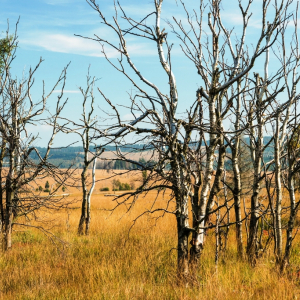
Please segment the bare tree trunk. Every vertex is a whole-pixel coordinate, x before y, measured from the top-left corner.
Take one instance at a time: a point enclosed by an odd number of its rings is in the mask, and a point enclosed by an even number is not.
[[[282,201],[282,193],[281,176],[280,153],[280,145],[279,140],[280,128],[279,119],[280,115],[278,114],[276,117],[276,126],[274,143],[275,159],[275,173],[276,195],[276,201],[275,218],[275,222],[274,227],[276,239],[275,240],[275,246],[276,260],[278,264],[282,264],[282,223],[281,219]]]
[[[180,165],[181,160],[185,153],[178,153],[177,147],[173,144],[171,149],[172,151],[171,153],[173,160],[171,164],[174,176],[174,192],[176,203],[177,236],[178,238],[177,243],[178,275],[179,279],[186,280],[189,274],[189,261],[188,240],[190,232],[189,219],[189,213],[188,204],[190,192],[191,185],[186,179],[186,173]]]
[[[234,199],[234,205],[236,224],[236,231],[237,253],[239,258],[243,258],[243,246],[242,225],[241,202],[241,189],[242,191],[241,182],[241,177],[239,161],[240,149],[240,133],[238,132],[240,129],[240,117],[241,95],[241,80],[237,80],[237,92],[238,90],[237,103],[235,113],[236,118],[235,123],[235,131],[237,132],[234,140],[234,144],[232,148],[232,164],[234,179],[233,177],[234,183],[233,195]]]
[[[21,154],[20,141],[21,137],[20,136],[20,131],[18,121],[18,111],[20,107],[18,102],[14,101],[12,104],[12,125],[13,133],[14,133],[12,145],[13,153],[13,159],[11,163],[13,164],[13,167],[16,177],[19,175],[20,171],[20,165],[21,161],[20,152]],[[13,216],[15,217],[18,215],[19,211],[19,205],[18,186],[14,185],[13,198],[11,199],[12,203]]]
[[[1,221],[0,228],[0,233],[1,233],[4,227],[5,223],[4,204],[3,201],[3,184],[2,180],[3,172],[3,162],[5,150],[4,151],[5,145],[2,144],[0,158],[0,223]]]
[[[255,137],[253,123],[253,107],[250,108],[249,122],[251,127],[251,153],[253,162],[254,172],[253,186],[252,190],[251,203],[251,211],[249,231],[249,237],[247,243],[247,253],[250,263],[255,265],[258,252],[258,244],[257,235],[259,215],[259,203],[258,196],[260,191],[261,169],[263,150],[263,128],[264,122],[262,117],[263,111],[262,106],[263,108],[262,99],[264,92],[265,86],[261,87],[259,74],[255,74],[256,80],[255,100],[256,100],[255,106],[255,110],[257,124],[256,128],[257,132],[257,139],[255,142]],[[267,72],[267,68],[265,71]]]
[[[78,234],[81,235],[83,234],[84,230],[84,225],[86,221],[87,215],[87,190],[86,185],[87,167],[89,167],[85,165],[81,174],[81,179],[83,196],[82,199],[81,214],[78,229]]]
[[[178,262],[178,274],[179,278],[183,279],[187,279],[187,277],[189,274],[189,270],[188,247],[188,241],[190,230],[189,230],[187,205],[184,204],[187,204],[187,199],[180,199],[182,200],[176,203],[181,203],[183,204],[178,206],[179,211],[176,216],[177,222],[177,226],[178,240],[177,244]]]
[[[216,220],[215,237],[216,244],[215,247],[215,264],[216,268],[218,268],[219,256],[220,246],[221,246],[220,242],[220,238],[219,225],[220,212],[219,210],[216,214]]]
[[[189,231],[184,223],[185,222],[182,217],[178,217],[177,220],[178,243],[177,245],[178,253],[178,274],[180,278],[186,279],[189,273],[189,269],[188,250],[188,243]]]
[[[85,234],[88,235],[89,235],[90,224],[91,218],[91,208],[90,210],[91,202],[91,196],[95,186],[95,174],[96,164],[97,158],[95,158],[93,163],[92,174],[92,185],[87,196],[86,209],[86,229]]]
[[[193,243],[191,251],[193,253],[191,257],[196,259],[194,263],[198,262],[202,252],[204,246],[205,232],[205,226],[206,212],[208,199],[208,195],[213,172],[214,151],[215,147],[208,146],[210,147],[208,154],[207,155],[206,169],[205,173],[202,187],[200,195],[199,207],[198,208],[197,223],[196,231],[193,237]]]
[[[243,256],[243,246],[242,225],[241,204],[241,177],[238,162],[238,152],[239,146],[240,140],[239,142],[240,137],[236,137],[237,141],[232,154],[233,155],[232,160],[234,179],[234,186],[233,193],[234,201],[234,205],[236,224],[236,235],[237,249],[238,257],[242,258]]]
[[[200,181],[200,175],[199,177],[195,179],[193,195],[191,200],[192,202],[192,209],[193,227],[195,230],[198,226],[199,206],[199,201]],[[198,263],[199,262],[201,253],[202,247],[196,247],[197,231],[193,231],[191,244],[190,253],[190,262],[193,268],[194,264],[196,267]]]
[[[209,197],[209,191],[213,173],[213,167],[215,151],[217,143],[217,137],[215,132],[216,130],[216,120],[215,97],[211,97],[209,104],[210,128],[211,132],[209,136],[210,137],[209,144],[206,155],[205,173],[204,175],[203,182],[200,195],[199,207],[197,219],[198,223],[194,237],[193,242],[193,250],[195,254],[193,257],[197,257],[199,259],[204,245],[205,231],[205,223],[207,208]]]
[[[210,211],[211,211],[214,204],[214,199],[217,195],[221,189],[221,178],[223,177],[224,169],[225,162],[226,148],[224,144],[224,140],[222,136],[220,136],[219,139],[220,140],[219,147],[219,152],[218,163],[216,172],[212,188],[211,189],[209,197],[207,204],[206,215],[207,220],[208,220]]]
[[[249,238],[247,244],[247,252],[249,260],[252,264],[255,264],[258,250],[257,239],[259,214],[258,209],[259,208],[258,195],[260,191],[260,184],[259,180],[260,174],[260,167],[256,161],[255,166],[254,182],[253,187],[253,193],[251,197],[251,214],[250,219],[249,234]],[[260,159],[259,161],[258,159],[259,163],[260,165]]]
[[[10,168],[6,182],[6,204],[5,223],[4,242],[3,246],[5,251],[11,249],[12,245],[12,232],[13,212],[13,200],[14,196],[13,177],[14,173],[13,166],[11,163]],[[13,154],[11,154],[10,157],[10,161],[12,164],[13,158]]]
[[[290,215],[287,230],[287,235],[284,256],[281,265],[281,270],[284,270],[289,263],[292,245],[293,237],[293,229],[295,228],[295,224],[297,213],[298,207],[296,204],[295,194],[294,183],[294,179],[291,172],[289,172],[288,184],[289,190],[290,206],[291,204],[290,211]]]
[[[12,200],[13,194],[12,192],[8,192],[6,199],[7,203],[6,204],[6,220],[5,227],[4,246],[4,250],[6,251],[12,248],[12,225],[13,217]]]
[[[15,171],[15,146],[16,138],[13,134],[10,141],[9,154],[9,169],[8,174],[6,180],[6,203],[5,222],[4,245],[4,250],[6,251],[12,248],[12,226],[14,214],[14,202],[13,204],[15,190],[16,190],[14,181]]]

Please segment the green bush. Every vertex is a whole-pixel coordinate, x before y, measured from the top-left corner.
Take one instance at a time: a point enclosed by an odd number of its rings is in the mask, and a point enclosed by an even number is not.
[[[119,187],[119,190],[122,191],[126,191],[131,189],[130,185],[127,183],[121,183]]]
[[[50,185],[48,181],[46,181],[45,185],[45,189],[49,189]]]
[[[111,190],[116,191],[124,191],[131,190],[131,188],[130,184],[126,183],[122,183],[118,180],[114,179],[112,183],[113,183],[113,189]]]
[[[109,191],[109,188],[107,187],[102,187],[104,188],[100,188],[100,191]]]
[[[50,193],[50,190],[49,189],[45,189],[44,192],[46,192]]]

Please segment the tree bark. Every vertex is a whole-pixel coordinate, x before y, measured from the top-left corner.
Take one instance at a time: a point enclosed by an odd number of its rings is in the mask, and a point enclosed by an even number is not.
[[[4,250],[6,251],[10,250],[12,247],[12,233],[13,213],[13,202],[14,192],[12,179],[12,175],[11,171],[8,175],[7,179],[6,198],[6,205],[5,222],[4,243],[3,242]]]
[[[275,246],[276,260],[279,265],[281,265],[282,261],[282,222],[281,218],[282,202],[282,193],[281,176],[280,153],[280,149],[279,136],[280,132],[279,123],[279,115],[277,115],[276,120],[276,127],[274,143],[275,159],[275,173],[276,195],[276,200],[275,221],[274,228],[276,237],[275,242]]]
[[[294,177],[293,170],[294,164],[292,160],[290,158],[289,164],[288,185],[289,196],[290,202],[290,215],[287,230],[287,236],[286,240],[285,251],[283,259],[281,263],[281,270],[283,271],[289,264],[291,252],[293,237],[293,230],[295,227],[296,218],[297,216],[298,206],[296,203],[295,191],[294,182]],[[290,150],[289,148],[288,153]]]
[[[4,154],[5,152],[3,144],[1,148],[0,161],[0,219],[1,217],[0,222],[1,222],[0,227],[0,233],[2,232],[3,228],[5,225],[5,216],[4,211],[3,194],[3,184],[2,180],[3,164]]]
[[[194,189],[192,199],[192,209],[193,223],[193,227],[195,230],[198,226],[199,206],[199,201],[200,181],[200,175],[198,179],[197,177],[194,184]],[[200,259],[202,249],[204,248],[196,244],[197,236],[197,231],[193,231],[191,243],[190,254],[190,263],[192,267],[197,266]]]
[[[250,108],[249,122],[251,127],[251,137],[252,141],[251,148],[251,153],[253,162],[254,172],[253,186],[252,190],[251,203],[251,211],[250,218],[249,235],[247,243],[247,253],[250,263],[254,265],[256,262],[258,251],[258,243],[257,236],[258,232],[259,208],[259,203],[258,196],[261,188],[260,185],[261,169],[263,150],[263,126],[264,124],[262,116],[263,112],[262,107],[262,99],[264,92],[264,87],[260,89],[260,79],[259,74],[255,74],[256,78],[256,88],[255,92],[256,102],[255,111],[257,122],[256,131],[257,129],[257,139],[255,142],[255,136],[253,124],[253,107]]]
[[[257,242],[258,225],[259,215],[258,210],[259,204],[258,199],[258,195],[260,191],[260,184],[259,180],[260,172],[260,167],[257,162],[255,165],[254,183],[253,186],[253,193],[251,197],[251,214],[250,219],[249,234],[249,238],[247,244],[247,253],[249,260],[251,264],[255,264],[257,256],[258,247]],[[259,162],[260,164],[260,160],[258,160]]]
[[[78,235],[82,235],[84,231],[84,225],[86,221],[87,215],[87,197],[86,180],[87,166],[84,166],[83,170],[81,174],[81,179],[83,196],[82,199],[81,214],[78,229]]]
[[[97,158],[95,158],[93,163],[92,174],[92,185],[87,196],[86,209],[86,227],[85,234],[88,235],[89,235],[90,224],[91,220],[91,196],[95,186],[95,174],[96,164]]]
[[[235,137],[234,142],[232,149],[232,166],[234,178],[233,177],[234,183],[233,195],[234,199],[234,206],[236,225],[236,231],[237,253],[239,258],[243,258],[244,253],[243,246],[242,224],[241,203],[241,192],[242,188],[241,181],[240,162],[239,158],[240,154],[240,146],[241,140],[240,135],[241,134],[237,133]],[[241,80],[237,80],[237,89],[238,93],[235,113],[236,117],[235,124],[235,131],[237,132],[240,130],[240,117],[241,95]]]
[[[238,256],[239,258],[243,258],[244,251],[243,248],[242,222],[241,205],[241,176],[238,161],[238,151],[239,147],[240,139],[239,137],[236,137],[237,140],[234,148],[233,149],[232,156],[233,154],[232,160],[234,179],[234,187],[233,191],[234,203],[234,207],[236,223],[236,234],[237,250]]]
[[[188,277],[189,273],[189,269],[188,250],[188,243],[189,231],[187,226],[186,225],[186,221],[184,217],[185,216],[178,216],[177,219],[178,245],[177,243],[178,255],[178,272],[179,278],[184,279]]]

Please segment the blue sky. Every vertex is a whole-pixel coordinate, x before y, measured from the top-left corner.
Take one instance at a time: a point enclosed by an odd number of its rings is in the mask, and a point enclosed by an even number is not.
[[[16,22],[20,16],[18,29],[19,43],[16,60],[11,71],[19,76],[31,66],[35,65],[41,57],[45,60],[36,75],[36,82],[33,95],[39,99],[43,80],[46,84],[46,89],[50,90],[63,68],[71,61],[68,71],[67,83],[65,96],[69,97],[69,103],[64,112],[65,116],[77,120],[80,116],[82,99],[78,91],[79,86],[85,87],[87,69],[91,65],[90,74],[100,80],[96,83],[115,104],[128,104],[127,92],[131,90],[132,86],[106,62],[101,53],[101,49],[98,43],[73,36],[77,34],[91,37],[95,34],[113,41],[117,41],[108,29],[101,25],[97,13],[83,0],[0,0],[0,32],[2,36],[7,27],[7,19],[12,31]],[[178,41],[171,33],[167,36],[174,45],[172,66],[177,79],[180,101],[179,110],[184,111],[194,101],[196,89],[202,84],[193,64],[184,57],[180,50]],[[168,79],[162,71],[159,65],[155,45],[131,37],[128,44],[130,52],[135,64],[148,79],[153,81],[163,90],[167,91],[167,85]],[[124,9],[130,16],[140,19],[147,13],[153,11],[152,1],[120,0]],[[238,1],[231,1],[225,0],[223,6],[223,20],[227,27],[231,28],[235,27],[238,34],[241,20],[237,5]],[[161,18],[171,20],[173,15],[184,22],[185,16],[181,7],[176,5],[176,0],[165,0]],[[251,10],[253,14],[252,21],[248,31],[248,44],[250,45],[256,36],[261,17],[259,12],[261,1],[255,0]],[[112,0],[99,0],[98,3],[106,16],[111,17],[114,13]],[[31,129],[35,133],[40,132],[41,139],[39,140],[38,145],[44,146],[49,129],[46,125]],[[56,141],[56,146],[62,146],[74,141],[77,137],[59,135]],[[105,110],[109,108],[98,92],[96,94],[97,108],[97,115],[102,116],[100,108]],[[50,110],[56,100],[54,94],[49,103]],[[121,114],[125,119],[128,112],[120,107]],[[197,1],[186,1],[188,9]],[[114,59],[114,52],[107,48],[110,56]],[[166,23],[162,22],[163,26],[170,31]]]

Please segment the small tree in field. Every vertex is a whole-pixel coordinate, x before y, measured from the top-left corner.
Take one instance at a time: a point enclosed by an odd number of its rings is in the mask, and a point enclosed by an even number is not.
[[[69,122],[73,127],[69,127],[65,126],[63,130],[66,133],[76,133],[80,138],[82,143],[84,155],[82,172],[81,173],[81,186],[83,195],[81,209],[81,214],[78,227],[78,234],[81,235],[85,232],[87,236],[89,233],[91,218],[91,211],[90,207],[91,203],[91,198],[95,185],[96,180],[95,175],[96,166],[97,160],[105,149],[101,147],[96,147],[96,145],[93,141],[96,135],[99,131],[97,128],[97,116],[94,116],[94,90],[95,78],[91,79],[88,73],[87,80],[87,89],[79,88],[83,97],[82,108],[82,120],[79,122],[63,118]],[[88,169],[92,164],[92,183],[89,189],[88,187]],[[91,153],[90,148],[93,144],[95,151]],[[87,105],[91,106],[90,107],[87,112]],[[85,230],[83,229],[85,224]]]

